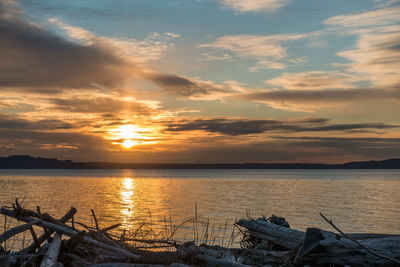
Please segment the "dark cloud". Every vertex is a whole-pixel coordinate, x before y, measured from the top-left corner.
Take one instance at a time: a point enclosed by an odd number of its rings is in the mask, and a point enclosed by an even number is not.
[[[400,138],[394,138],[372,137],[322,137],[310,136],[312,137],[306,136],[299,137],[285,136],[275,136],[272,138],[283,140],[307,141],[305,142],[313,141],[320,142],[318,141],[325,142],[343,142],[364,143],[382,143],[391,144],[396,143],[400,144]]]
[[[0,128],[3,132],[7,129],[11,129],[20,131],[31,130],[48,130],[65,129],[69,129],[74,128],[74,125],[63,121],[53,119],[49,120],[32,121],[5,115],[0,115]]]
[[[231,119],[197,119],[199,120],[184,121],[176,123],[172,123],[168,124],[167,131],[175,132],[197,130],[203,130],[207,132],[224,134],[233,136],[251,134],[258,134],[266,132],[288,132],[290,133],[305,132],[343,131],[358,130],[364,129],[366,130],[387,129],[400,127],[400,125],[395,125],[380,123],[369,123],[347,124],[326,124],[327,119],[308,119],[293,121],[267,120]]]
[[[0,88],[14,88],[42,93],[55,93],[64,89],[89,88],[93,86],[102,88],[107,87],[115,88],[126,80],[134,77],[148,80],[154,83],[167,92],[183,96],[206,95],[212,92],[220,92],[225,90],[218,88],[218,85],[168,74],[163,74],[149,71],[132,63],[133,57],[129,62],[120,56],[118,50],[100,38],[95,38],[91,44],[85,45],[67,40],[37,25],[29,23],[23,20],[23,16],[15,5],[0,2],[0,75]]]
[[[52,103],[56,105],[56,109],[70,112],[87,113],[108,113],[124,111],[129,111],[129,112],[141,115],[149,115],[155,113],[155,109],[144,103],[136,101],[124,101],[117,98],[114,99],[109,97],[94,97],[90,98],[76,98],[66,99],[56,98],[51,100]]]
[[[186,96],[190,96],[196,94],[206,94],[207,90],[187,79],[173,75],[163,74],[159,74],[151,76],[152,81],[162,88],[168,91],[181,95]]]
[[[391,158],[399,157],[400,140],[381,138],[371,143],[366,140],[363,142],[349,138],[341,138],[316,142],[316,140],[294,140],[276,138],[272,140],[259,140],[256,142],[244,142],[240,139],[227,142],[213,142],[212,140],[204,141],[202,145],[193,143],[181,144],[177,150],[176,146],[164,147],[155,153],[151,151],[141,151],[134,153],[136,157],[141,159],[156,162],[221,163],[258,162],[268,163],[299,162],[342,163],[357,160],[368,160],[372,159],[381,160]]]
[[[227,93],[229,90],[225,87],[212,82],[200,81],[195,79],[191,79],[168,74],[152,74],[147,77],[161,88],[171,93],[188,97],[193,96],[215,95],[218,98],[219,93]]]
[[[293,147],[293,149],[302,149],[306,150],[311,149],[330,151],[331,159],[340,155],[350,160],[355,159],[364,160],[379,159],[398,158],[400,149],[400,138],[378,137],[326,137],[316,136],[308,137],[275,136],[274,139],[279,143],[284,142]],[[323,158],[321,159],[325,160],[328,158]]]
[[[87,46],[71,42],[60,37],[55,34],[45,30],[39,26],[25,22],[21,19],[19,14],[11,11],[9,5],[0,2],[0,87],[24,87],[30,90],[40,91],[53,92],[60,88],[75,88],[90,87],[90,85],[95,83],[107,86],[115,84],[121,81],[126,74],[124,68],[131,67],[110,52],[95,46]]]
[[[26,154],[47,157],[55,157],[67,159],[73,159],[85,161],[89,161],[93,158],[99,159],[107,156],[107,147],[109,147],[109,142],[103,138],[92,135],[76,132],[71,132],[63,131],[59,132],[53,131],[29,130],[7,129],[2,129],[0,132],[0,145],[2,145],[12,149],[12,154]],[[1,155],[9,155],[10,151],[0,151]]]

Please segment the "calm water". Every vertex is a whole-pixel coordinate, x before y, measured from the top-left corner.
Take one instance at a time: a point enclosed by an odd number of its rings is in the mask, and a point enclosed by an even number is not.
[[[119,222],[129,226],[136,218],[150,217],[150,210],[154,227],[164,227],[163,219],[172,217],[174,223],[179,223],[192,216],[197,202],[198,214],[216,224],[224,224],[228,219],[231,223],[235,218],[244,217],[247,209],[253,217],[275,214],[285,217],[294,228],[301,229],[311,226],[329,227],[318,214],[322,212],[344,230],[351,232],[365,232],[400,233],[400,170],[221,170],[0,170],[0,205],[9,205],[16,197],[21,198],[26,197],[25,206],[29,208],[40,205],[43,211],[60,216],[72,206],[77,207],[79,219],[90,224],[90,209],[94,208],[103,226]]]

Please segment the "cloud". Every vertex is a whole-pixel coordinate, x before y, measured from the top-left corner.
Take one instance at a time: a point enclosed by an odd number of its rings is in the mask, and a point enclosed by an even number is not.
[[[220,99],[231,94],[229,85],[223,85],[215,83],[211,81],[203,81],[199,79],[193,78],[187,78],[174,75],[164,74],[159,74],[157,73],[148,75],[148,78],[160,87],[168,92],[178,95],[189,97],[192,99],[203,100],[211,100]]]
[[[280,60],[287,57],[287,48],[282,45],[283,42],[292,41],[308,37],[308,34],[280,34],[276,35],[269,35],[265,36],[261,35],[229,35],[218,38],[212,43],[199,45],[200,48],[212,48],[231,52],[240,57],[259,61],[254,70],[257,70],[261,67],[265,68],[280,69],[284,68],[285,66]]]
[[[354,48],[338,52],[337,55],[350,61],[350,63],[336,65],[346,68],[348,72],[355,73],[359,78],[369,82],[376,86],[395,86],[400,84],[400,24],[400,6],[392,6],[361,13],[342,15],[332,17],[324,21],[324,23],[331,26],[330,30],[335,30],[342,34],[351,35],[356,35],[357,40]]]
[[[400,12],[400,8],[398,5],[397,7],[393,7],[381,9],[376,10],[367,12],[347,15],[341,15],[332,17],[325,20],[324,23],[328,25],[332,25],[344,27],[356,27],[375,26],[379,26],[383,25],[394,24],[400,22],[400,18],[399,14]]]
[[[260,11],[267,12],[274,12],[278,10],[288,4],[292,0],[220,0],[220,2],[224,5],[229,7],[239,12],[256,12],[254,11],[262,12]]]
[[[396,125],[380,123],[364,123],[342,124],[327,124],[328,120],[326,119],[315,118],[299,120],[289,120],[285,121],[269,119],[260,119],[258,120],[244,119],[219,118],[221,119],[197,119],[175,123],[167,124],[167,130],[173,132],[200,130],[212,133],[216,133],[234,136],[254,134],[259,134],[269,132],[294,133],[311,132],[349,131],[360,130],[366,130],[387,129],[400,127],[400,125]]]
[[[162,58],[165,52],[173,48],[174,44],[169,41],[180,37],[180,35],[175,33],[167,32],[163,34],[159,33],[153,33],[145,39],[141,41],[131,38],[127,39],[119,38],[109,38],[96,35],[89,31],[79,27],[69,25],[56,18],[52,18],[48,21],[66,31],[67,35],[74,40],[78,40],[87,46],[94,46],[102,48],[118,55],[119,57],[127,59],[131,58],[134,62],[132,63],[144,63]]]
[[[260,60],[253,66],[248,69],[251,72],[256,72],[261,71],[267,69],[285,69],[286,67],[286,65],[284,63],[271,61],[265,60]]]
[[[12,153],[17,154],[27,154],[48,157],[76,158],[80,160],[87,161],[94,157],[101,154],[103,155],[107,154],[108,141],[94,135],[77,132],[65,131],[53,131],[23,129],[23,130],[6,128],[0,131],[0,144],[4,144],[9,148],[8,150],[12,149]],[[6,154],[11,153],[6,151]]]
[[[170,162],[225,163],[229,162],[233,163],[258,162],[298,162],[319,162],[342,163],[348,161],[378,159],[384,159],[398,157],[398,151],[400,148],[400,139],[398,138],[358,138],[337,138],[336,140],[322,137],[311,137],[305,140],[290,137],[284,138],[275,137],[269,138],[260,138],[247,140],[245,136],[238,136],[228,140],[225,137],[225,142],[218,139],[203,139],[198,136],[178,145],[158,145],[159,149],[156,154],[151,151],[145,151],[135,154],[131,158],[138,158],[143,160],[150,159],[156,162]]]
[[[337,89],[342,89],[355,87],[355,85],[350,82],[354,82],[355,78],[340,72],[334,71],[306,71],[308,72],[290,73],[284,73],[279,76],[265,81],[267,85],[275,86],[290,90],[310,90]]]
[[[39,93],[57,93],[67,89],[85,89],[89,88],[104,89],[117,89],[125,86],[127,82],[133,79],[143,79],[151,81],[166,91],[183,96],[207,95],[212,98],[210,93],[215,92],[223,93],[224,89],[211,82],[155,72],[143,64],[151,60],[159,59],[166,50],[172,47],[164,41],[179,38],[178,34],[168,32],[164,34],[153,33],[150,37],[142,41],[132,40],[121,40],[97,36],[91,32],[81,28],[68,25],[54,18],[50,22],[64,29],[71,40],[67,40],[39,26],[26,22],[21,18],[21,14],[15,11],[12,17],[8,11],[12,8],[20,10],[13,5],[1,3],[1,10],[8,9],[0,14],[0,36],[1,40],[0,47],[0,87],[7,90],[11,88]]]
[[[0,17],[0,39],[2,40],[0,44],[0,71],[1,75],[0,80],[0,87],[27,88],[32,91],[45,91],[49,93],[59,91],[57,89],[89,87],[93,83],[97,83],[106,86],[110,86],[121,82],[126,76],[127,71],[134,72],[132,66],[111,53],[99,47],[93,46],[87,46],[67,41],[56,35],[36,25],[23,21],[18,13],[11,16],[9,12],[9,5],[2,3]]]
[[[152,115],[157,113],[157,110],[146,102],[143,102],[130,99],[125,100],[121,97],[92,97],[82,97],[60,98],[54,98],[49,101],[55,105],[55,109],[64,111],[68,112],[81,113],[120,113],[124,111],[130,114],[143,115]]]
[[[287,66],[281,61],[288,57],[287,47],[283,46],[283,43],[306,38],[316,33],[306,34],[299,33],[297,34],[287,34],[265,35],[256,35],[248,34],[221,36],[212,43],[199,45],[200,48],[210,48],[227,51],[231,52],[242,58],[256,60],[257,64],[254,66],[249,68],[249,71],[255,72],[264,69],[283,69]]]
[[[360,101],[373,101],[377,104],[377,101],[387,100],[391,101],[396,100],[400,100],[400,89],[386,89],[371,88],[369,89],[342,89],[320,90],[268,90],[252,92],[234,96],[235,99],[249,100],[264,103],[274,108],[288,110],[310,112],[317,108],[323,108],[352,103]]]
[[[400,84],[400,27],[398,26],[377,29],[377,31],[367,32],[359,32],[356,49],[347,50],[339,52],[338,55],[349,60],[351,63],[345,65],[348,71],[359,74],[363,79],[371,81],[375,86],[395,86]]]
[[[291,41],[307,37],[307,34],[280,34],[276,35],[269,35],[265,36],[259,35],[229,35],[218,38],[215,42],[207,44],[203,44],[198,47],[204,47],[213,48],[231,51],[238,55],[242,57],[249,57],[254,58],[263,57],[269,57],[279,59],[284,57],[287,55],[285,47],[281,46],[281,42],[286,41]]]
[[[4,115],[0,115],[0,129],[4,130],[11,129],[19,131],[34,130],[44,130],[48,131],[50,130],[65,129],[69,129],[74,128],[74,125],[60,120],[55,119],[51,119],[32,121],[12,116]]]
[[[231,57],[230,55],[225,53],[226,54],[218,55],[214,55],[206,53],[202,53],[201,56],[201,60],[206,61],[231,61]]]

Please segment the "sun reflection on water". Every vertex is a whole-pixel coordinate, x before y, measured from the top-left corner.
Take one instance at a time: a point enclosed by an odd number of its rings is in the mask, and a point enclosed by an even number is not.
[[[129,177],[125,177],[122,181],[122,185],[120,191],[121,201],[122,203],[120,212],[122,213],[123,223],[124,225],[128,225],[133,215],[135,203],[133,197],[134,197],[135,185],[135,181],[134,179]]]

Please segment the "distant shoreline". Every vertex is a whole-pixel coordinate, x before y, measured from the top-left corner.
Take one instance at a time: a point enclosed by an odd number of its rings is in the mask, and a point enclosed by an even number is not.
[[[213,164],[179,163],[124,163],[102,162],[76,162],[69,160],[60,160],[53,158],[45,158],[22,155],[12,155],[14,156],[0,157],[0,169],[400,169],[400,159],[390,159],[379,161],[369,161],[351,162],[340,164],[299,163],[235,163]]]

